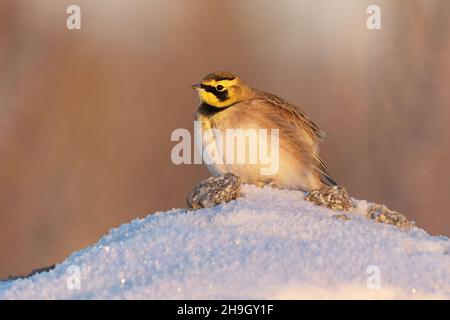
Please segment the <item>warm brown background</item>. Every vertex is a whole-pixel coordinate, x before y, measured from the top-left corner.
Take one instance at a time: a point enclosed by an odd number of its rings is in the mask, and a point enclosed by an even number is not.
[[[191,129],[197,98],[189,86],[211,71],[226,69],[239,74],[254,86],[271,91],[302,107],[328,135],[321,152],[334,177],[356,197],[382,202],[406,214],[432,234],[450,234],[449,198],[450,194],[449,146],[450,138],[450,0],[337,1],[175,1],[1,0],[0,9],[0,277],[21,273],[60,261],[73,251],[93,243],[112,227],[155,211],[184,206],[184,197],[195,182],[208,175],[202,166],[174,166],[170,160],[172,130],[182,127]],[[82,31],[70,31],[65,28],[66,7],[74,2],[82,8]],[[382,7],[382,31],[369,31],[366,27],[366,7],[374,2]]]

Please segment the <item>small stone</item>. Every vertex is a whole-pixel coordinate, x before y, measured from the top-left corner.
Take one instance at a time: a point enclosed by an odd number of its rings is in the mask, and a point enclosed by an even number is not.
[[[210,208],[220,204],[226,203],[240,197],[240,184],[241,186],[240,178],[231,173],[227,173],[220,176],[213,176],[200,182],[200,183],[196,185],[187,197],[187,204],[190,209]]]
[[[273,179],[268,179],[270,180],[263,181],[259,181],[254,183],[257,187],[262,188],[266,187],[277,188],[275,189],[279,188],[278,182],[277,181]]]
[[[306,201],[309,201],[319,206],[326,207],[333,210],[347,211],[352,207],[352,203],[348,194],[345,188],[340,186],[325,186],[317,190],[314,190],[308,193],[305,198]]]
[[[345,214],[335,214],[337,215],[333,215],[333,218],[340,220],[346,221],[351,220],[351,218]]]
[[[384,205],[373,203],[367,213],[367,217],[370,219],[380,223],[390,224],[398,227],[404,229],[409,229],[414,227],[414,222],[408,220],[407,217],[400,213],[393,210],[391,210]]]

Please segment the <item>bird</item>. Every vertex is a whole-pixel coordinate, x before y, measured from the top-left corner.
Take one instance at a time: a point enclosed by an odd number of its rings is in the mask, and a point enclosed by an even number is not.
[[[206,165],[213,176],[231,173],[240,177],[242,183],[261,185],[269,184],[284,189],[301,190],[307,192],[319,189],[325,186],[337,186],[336,181],[331,177],[319,155],[319,142],[323,140],[324,134],[314,122],[298,107],[271,93],[254,88],[238,76],[227,71],[221,71],[208,74],[197,84],[191,86],[197,92],[200,102],[194,119],[201,124],[200,129],[204,132],[212,129],[222,133],[230,129],[241,130],[256,129],[278,129],[279,137],[279,166],[277,171],[269,176],[261,173],[262,163],[223,163],[213,162]],[[203,140],[200,148],[211,150],[211,145],[217,147],[219,142],[213,139],[207,141]],[[246,153],[255,152],[250,148],[245,148]],[[246,160],[252,155],[247,154]]]

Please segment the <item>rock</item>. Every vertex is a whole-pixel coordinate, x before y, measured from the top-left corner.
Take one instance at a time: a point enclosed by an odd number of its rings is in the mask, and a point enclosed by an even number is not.
[[[317,190],[313,190],[306,195],[305,200],[309,201],[319,206],[326,207],[330,209],[335,210],[347,211],[352,208],[352,203],[347,192],[345,188],[340,186],[325,186]]]
[[[270,179],[266,181],[259,181],[255,183],[254,184],[258,187],[262,188],[267,187],[275,188],[279,188],[278,182],[277,181],[273,179]]]
[[[240,184],[241,186],[240,178],[231,173],[227,173],[220,176],[213,176],[200,182],[200,183],[196,185],[187,197],[187,204],[190,209],[209,208],[221,204],[226,203],[239,197],[240,195]]]
[[[348,221],[352,219],[347,215],[345,214],[335,214],[337,215],[333,215],[333,219],[334,218],[338,220]]]
[[[384,205],[373,203],[367,213],[367,218],[371,219],[377,222],[394,225],[400,228],[407,229],[414,227],[414,222],[408,220],[407,217],[400,213],[393,210],[391,210]]]

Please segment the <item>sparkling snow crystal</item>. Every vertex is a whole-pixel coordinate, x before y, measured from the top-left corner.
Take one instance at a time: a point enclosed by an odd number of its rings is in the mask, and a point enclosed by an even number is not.
[[[208,298],[289,298],[450,298],[450,240],[445,237],[433,237],[417,227],[405,230],[366,219],[364,215],[371,204],[364,201],[356,201],[356,210],[345,214],[352,219],[337,219],[336,215],[342,213],[314,205],[303,200],[304,196],[301,192],[252,187],[244,185],[242,189],[243,198],[209,209],[201,209],[194,212],[182,209],[152,214],[141,220],[136,220],[112,230],[96,244],[73,254],[55,269],[26,278],[0,283],[0,299],[46,298],[81,299],[140,298],[145,299]]]

